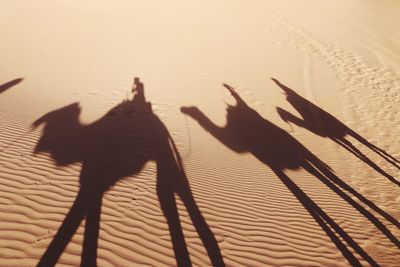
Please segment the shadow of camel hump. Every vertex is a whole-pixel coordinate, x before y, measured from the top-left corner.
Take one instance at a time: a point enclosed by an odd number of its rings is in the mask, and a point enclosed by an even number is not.
[[[80,124],[79,117],[81,110],[77,102],[62,108],[48,113],[33,123],[34,128],[44,123],[43,133],[35,149],[35,153],[44,152],[49,153],[57,165],[63,166],[82,161],[82,167],[80,177],[80,189],[74,202],[57,233],[39,262],[37,266],[54,266],[79,226],[82,220],[86,220],[82,253],[81,266],[96,266],[97,252],[102,198],[104,193],[120,179],[139,173],[148,161],[155,161],[157,170],[157,193],[162,211],[167,220],[176,259],[178,266],[190,266],[191,262],[182,229],[175,200],[175,194],[181,198],[202,241],[214,266],[224,266],[223,259],[217,242],[201,213],[193,197],[182,163],[179,153],[167,129],[160,119],[152,112],[150,103],[145,101],[143,85],[137,77],[135,82],[137,86],[141,86],[141,92],[135,95],[132,100],[125,101],[112,109],[103,117],[89,125]]]
[[[181,111],[194,119],[209,133],[227,147],[238,153],[250,152],[259,160],[269,167],[285,185],[326,233],[352,266],[361,266],[361,263],[352,251],[356,253],[372,266],[378,266],[374,259],[367,254],[361,246],[322,209],[288,176],[283,172],[288,169],[304,169],[320,181],[349,204],[372,223],[393,243],[400,248],[400,242],[377,217],[352,198],[353,196],[394,224],[399,227],[398,223],[395,219],[359,193],[334,174],[327,164],[325,164],[293,137],[285,131],[271,122],[263,118],[245,103],[231,86],[224,84],[236,101],[236,106],[228,105],[227,112],[227,124],[223,127],[217,126],[202,112],[196,107],[182,107]]]
[[[298,126],[306,129],[315,134],[325,138],[329,138],[347,150],[355,156],[367,164],[376,171],[395,184],[400,186],[400,182],[383,170],[363,153],[351,142],[344,137],[350,136],[368,148],[376,153],[389,163],[399,169],[400,169],[399,163],[400,161],[395,158],[382,149],[374,145],[358,134],[332,115],[298,94],[292,89],[284,85],[277,80],[273,78],[271,79],[285,92],[287,101],[292,105],[301,116],[301,119],[291,113],[281,108],[277,108],[278,113],[285,122],[291,122]]]

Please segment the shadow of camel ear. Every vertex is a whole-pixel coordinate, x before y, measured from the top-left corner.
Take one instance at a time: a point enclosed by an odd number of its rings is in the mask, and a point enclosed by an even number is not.
[[[276,110],[278,114],[283,121],[288,122],[289,112],[286,110],[280,107],[276,107]]]
[[[221,84],[228,90],[229,90],[230,94],[236,98],[238,95],[233,87],[225,83]]]
[[[229,107],[245,107],[248,105],[245,102],[235,90],[233,87],[225,83],[223,83],[223,85],[231,94],[236,101],[237,102],[236,106],[228,105],[228,109]]]
[[[290,94],[295,94],[295,92],[291,89],[281,83],[281,82],[274,78],[271,78],[272,81],[276,83],[276,85],[280,87],[284,92],[286,95],[287,97]]]
[[[271,77],[271,79],[273,82],[284,90],[287,88],[287,87],[280,82],[280,81],[276,79]]]
[[[271,76],[271,80],[277,84],[278,85],[281,83],[276,79],[272,77]]]
[[[233,87],[225,83],[221,84],[230,91],[235,91]]]

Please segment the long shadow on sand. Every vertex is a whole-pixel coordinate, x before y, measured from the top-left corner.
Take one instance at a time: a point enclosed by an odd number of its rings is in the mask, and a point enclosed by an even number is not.
[[[400,170],[399,161],[382,149],[369,142],[364,138],[343,123],[332,115],[298,94],[293,90],[279,82],[278,80],[272,79],[285,93],[288,101],[297,111],[301,115],[301,119],[289,112],[281,108],[277,108],[278,113],[284,121],[293,123],[298,126],[306,129],[315,134],[325,138],[329,138],[347,150],[355,156],[367,164],[376,171],[400,187],[400,181],[398,181],[392,176],[383,170],[358,149],[353,143],[346,139],[346,136],[350,136],[379,155],[385,160]]]
[[[287,132],[262,117],[242,100],[232,87],[225,85],[237,102],[236,106],[228,105],[227,114],[227,123],[225,127],[218,127],[196,107],[184,107],[180,110],[194,119],[207,131],[227,147],[238,153],[250,152],[259,160],[272,169],[272,170],[299,201],[330,238],[352,266],[361,266],[360,261],[352,251],[357,253],[372,266],[378,266],[374,259],[369,256],[357,242],[302,190],[290,177],[285,174],[284,170],[294,170],[302,168],[318,179],[370,221],[398,247],[400,247],[399,241],[381,221],[374,215],[351,197],[351,195],[395,225],[400,228],[399,222],[363,196],[334,174],[330,168]]]
[[[201,213],[193,197],[180,156],[174,142],[162,121],[152,112],[150,103],[145,101],[143,84],[135,77],[135,95],[133,100],[122,102],[97,121],[89,125],[83,125],[79,122],[80,106],[76,103],[48,113],[33,123],[35,127],[45,124],[43,132],[34,152],[49,152],[58,166],[64,166],[77,162],[83,162],[80,178],[80,189],[75,201],[54,238],[48,247],[37,266],[54,266],[83,219],[86,219],[82,255],[81,266],[96,266],[97,251],[102,199],[104,193],[121,178],[139,173],[147,161],[155,161],[157,170],[157,192],[161,208],[167,220],[177,263],[178,266],[191,266],[191,262],[183,234],[175,200],[175,193],[181,198],[202,241],[214,266],[224,266],[223,259],[217,242]]]
[[[10,88],[18,84],[23,81],[23,78],[18,78],[13,80],[12,80],[6,83],[0,85],[0,93],[2,93],[9,89]]]

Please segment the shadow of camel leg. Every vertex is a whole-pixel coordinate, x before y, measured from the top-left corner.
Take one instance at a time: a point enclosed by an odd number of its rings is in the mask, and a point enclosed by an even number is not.
[[[400,169],[400,166],[397,164],[400,163],[400,160],[396,159],[396,158],[389,154],[384,150],[378,147],[371,143],[367,140],[355,132],[351,130],[349,130],[349,135],[373,151],[378,154],[384,159],[391,164],[399,169]]]
[[[99,235],[100,221],[101,210],[102,198],[103,194],[95,192],[85,197],[87,198],[86,205],[86,219],[84,239],[83,243],[82,256],[81,266],[86,267],[97,266],[96,262],[97,256],[98,239]]]
[[[83,201],[82,192],[79,192],[77,197],[73,205],[68,213],[65,218],[62,224],[57,233],[44,254],[37,265],[39,267],[45,267],[54,266],[70,241],[72,237],[76,231],[84,217],[85,213],[83,205]]]
[[[347,243],[361,256],[372,266],[379,266],[348,234],[326,213],[293,182],[283,171],[277,170],[273,170],[274,172],[292,193],[300,202],[303,206],[320,226],[352,266],[362,266],[359,261],[341,240],[335,233],[335,232]]]
[[[181,198],[198,233],[206,249],[211,261],[214,266],[225,266],[218,243],[214,235],[207,224],[196,203],[190,190],[189,185],[179,188],[178,194]]]
[[[175,256],[177,262],[177,266],[181,267],[192,266],[183,233],[180,221],[175,198],[174,192],[170,189],[170,185],[165,185],[158,185],[157,192],[161,208],[165,217],[166,217],[170,233]]]
[[[388,221],[392,223],[395,226],[400,229],[400,222],[388,213],[383,210],[374,203],[365,197],[356,190],[346,183],[332,172],[323,166],[318,164],[316,165],[313,163],[318,170],[327,178],[334,183],[344,190],[350,193],[355,197],[359,199],[360,201],[379,214]]]
[[[349,141],[347,139],[343,138],[344,139],[339,139],[334,141],[336,142],[346,149],[358,158],[367,164],[376,171],[398,186],[400,186],[400,181],[397,181],[394,177],[387,173],[378,166],[365,155],[359,150]]]
[[[393,244],[400,248],[400,242],[382,222],[378,218],[348,195],[342,189],[347,191],[352,194],[360,200],[367,204],[371,203],[370,201],[365,199],[362,195],[352,188],[345,183],[333,173],[323,171],[323,174],[316,169],[308,163],[304,163],[304,169],[317,178],[329,188],[344,200],[354,207],[355,209],[372,223],[389,239],[391,240]],[[337,187],[340,186],[341,188]]]

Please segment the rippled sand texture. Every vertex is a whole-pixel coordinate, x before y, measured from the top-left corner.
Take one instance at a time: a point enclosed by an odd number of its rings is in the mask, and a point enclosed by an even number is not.
[[[110,171],[107,166],[123,166],[129,169],[111,177],[117,181],[103,195],[96,257],[98,266],[175,266],[179,260],[172,245],[179,243],[178,231],[171,235],[165,211],[172,216],[175,205],[165,205],[166,188],[176,184],[175,199],[186,244],[175,251],[187,249],[193,266],[217,264],[219,251],[226,266],[398,266],[400,259],[400,76],[400,5],[395,1],[325,1],[311,0],[263,1],[259,0],[185,1],[6,1],[0,2],[0,266],[35,266],[57,250],[62,254],[57,261],[60,266],[80,266],[83,246],[93,250],[94,243],[84,243],[86,229],[93,229],[92,222],[73,218],[77,228],[62,250],[50,246],[82,188],[86,173],[92,174],[88,189],[97,186],[97,175],[104,178]],[[144,83],[145,96],[153,111],[137,109],[120,110],[132,99],[131,87],[135,76]],[[168,154],[161,145],[176,143],[177,151]],[[185,170],[177,168],[176,181],[172,169],[178,165],[180,155]],[[159,134],[166,141],[160,145],[152,143]],[[82,203],[91,203],[93,194],[87,193]],[[156,166],[166,159],[167,166],[164,172]],[[141,158],[139,165],[131,166],[129,160]],[[50,136],[57,136],[48,143],[37,143]],[[83,136],[73,129],[90,129]],[[221,83],[226,83],[234,88],[231,94]],[[132,142],[143,150],[130,149]],[[127,153],[127,166],[121,150]],[[94,168],[85,168],[95,161]]]

